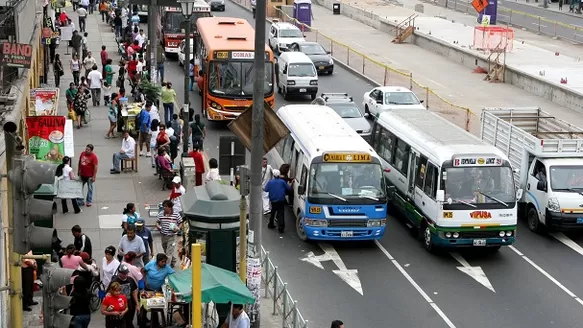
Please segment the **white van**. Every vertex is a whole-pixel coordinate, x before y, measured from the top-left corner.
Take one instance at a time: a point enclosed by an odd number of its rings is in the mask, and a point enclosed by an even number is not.
[[[315,100],[318,90],[318,77],[316,69],[313,63],[309,57],[303,53],[299,52],[284,52],[279,57],[276,63],[277,79],[278,92],[283,94],[283,98],[287,100],[289,95],[310,95],[311,99]]]

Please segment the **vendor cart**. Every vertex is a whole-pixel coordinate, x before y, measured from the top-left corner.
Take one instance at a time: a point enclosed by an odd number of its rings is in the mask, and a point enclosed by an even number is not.
[[[124,130],[128,131],[132,137],[137,137],[140,128],[136,126],[136,118],[139,114],[142,108],[142,103],[128,103],[124,104],[122,103],[121,115],[124,123],[123,126]]]

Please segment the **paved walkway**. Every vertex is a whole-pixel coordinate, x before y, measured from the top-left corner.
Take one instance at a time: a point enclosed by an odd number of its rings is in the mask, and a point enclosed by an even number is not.
[[[77,166],[77,157],[89,143],[93,144],[100,163],[95,185],[93,206],[84,208],[81,214],[62,214],[60,202],[58,204],[59,211],[53,223],[65,245],[72,243],[71,226],[78,224],[92,240],[94,256],[100,264],[105,248],[110,245],[118,246],[121,235],[121,214],[127,203],[131,202],[135,203],[139,211],[146,219],[146,225],[153,225],[155,219],[148,217],[144,209],[144,204],[157,204],[168,197],[170,191],[161,191],[162,183],[155,175],[149,158],[139,157],[139,173],[122,173],[114,176],[109,173],[113,153],[119,151],[121,144],[121,138],[109,139],[104,138],[109,125],[106,106],[90,107],[92,113],[91,122],[81,129],[74,129],[75,155],[73,168]],[[117,63],[120,59],[117,53],[116,42],[109,26],[102,22],[99,14],[89,16],[87,20],[88,48],[98,58],[102,45],[106,46],[110,57]],[[65,90],[73,79],[68,67],[71,56],[66,54],[65,42],[56,50],[61,57],[65,71],[60,84],[59,115],[66,115]],[[41,304],[34,306],[32,312],[25,312],[25,328],[42,328],[40,311],[42,307],[42,296],[40,291],[35,298]],[[268,300],[261,300],[261,318],[264,326],[273,327],[280,325],[281,319],[271,315],[272,309]],[[90,328],[104,327],[104,317],[97,311],[92,317]],[[159,234],[153,230],[155,252],[162,251]],[[67,7],[67,14],[76,22],[78,16]],[[51,71],[48,85],[55,86]],[[126,81],[126,88],[129,92],[129,87]],[[100,60],[98,59],[98,65],[101,69]],[[117,72],[117,65],[113,70]]]

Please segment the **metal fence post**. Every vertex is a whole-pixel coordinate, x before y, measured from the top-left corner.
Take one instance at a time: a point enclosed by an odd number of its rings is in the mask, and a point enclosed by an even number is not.
[[[330,49],[332,50],[330,50],[332,57],[334,54],[334,50],[333,52],[334,46],[333,47],[334,43],[334,42],[331,38],[330,41]]]
[[[413,90],[413,74],[411,71],[409,78],[410,76],[410,88],[408,89]]]
[[[292,328],[297,328],[298,314],[297,316],[298,310],[297,305],[297,301],[294,301],[293,321],[293,323]]]
[[[281,293],[283,297],[282,308],[282,328],[286,328],[287,314],[288,301],[287,294],[287,283],[284,283],[282,293]]]
[[[426,106],[425,106],[428,110],[430,106],[429,103],[429,87],[426,86],[425,88],[426,90]]]
[[[383,85],[386,86],[387,86],[388,83],[388,79],[389,71],[387,66],[385,66],[384,73],[384,78]]]
[[[308,320],[305,320],[304,325],[302,328],[308,328]]]
[[[365,64],[366,58],[363,54],[362,57],[362,62],[363,60],[362,67],[362,74],[365,75]]]
[[[347,65],[350,66],[350,48],[347,48]]]
[[[466,131],[470,132],[470,125],[471,113],[469,109],[466,109]]]
[[[541,34],[541,18],[542,17],[538,16],[538,33]]]
[[[269,258],[268,256],[269,252],[266,252],[265,258],[263,260],[265,264],[264,273],[265,271],[265,287],[264,298],[266,298],[268,297],[269,283],[269,274],[270,270],[269,265]]]
[[[271,314],[276,315],[277,313],[277,306],[276,308],[277,302],[277,283],[278,285],[277,278],[277,272],[278,268],[276,265],[274,268],[274,275],[273,275],[275,279],[274,278],[273,297],[273,313]]]

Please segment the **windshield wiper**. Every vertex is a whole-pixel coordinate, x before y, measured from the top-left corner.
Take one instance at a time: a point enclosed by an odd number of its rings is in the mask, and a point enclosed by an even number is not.
[[[509,207],[509,205],[505,202],[504,202],[499,199],[484,193],[482,191],[478,190],[477,192],[488,198],[493,200],[501,204],[507,206],[505,207]]]
[[[340,196],[327,192],[326,193],[326,194],[344,202],[348,202],[346,201],[348,200]]]
[[[461,203],[468,206],[475,208],[477,208],[477,206],[468,202],[462,200],[456,199],[452,199],[457,203]]]

